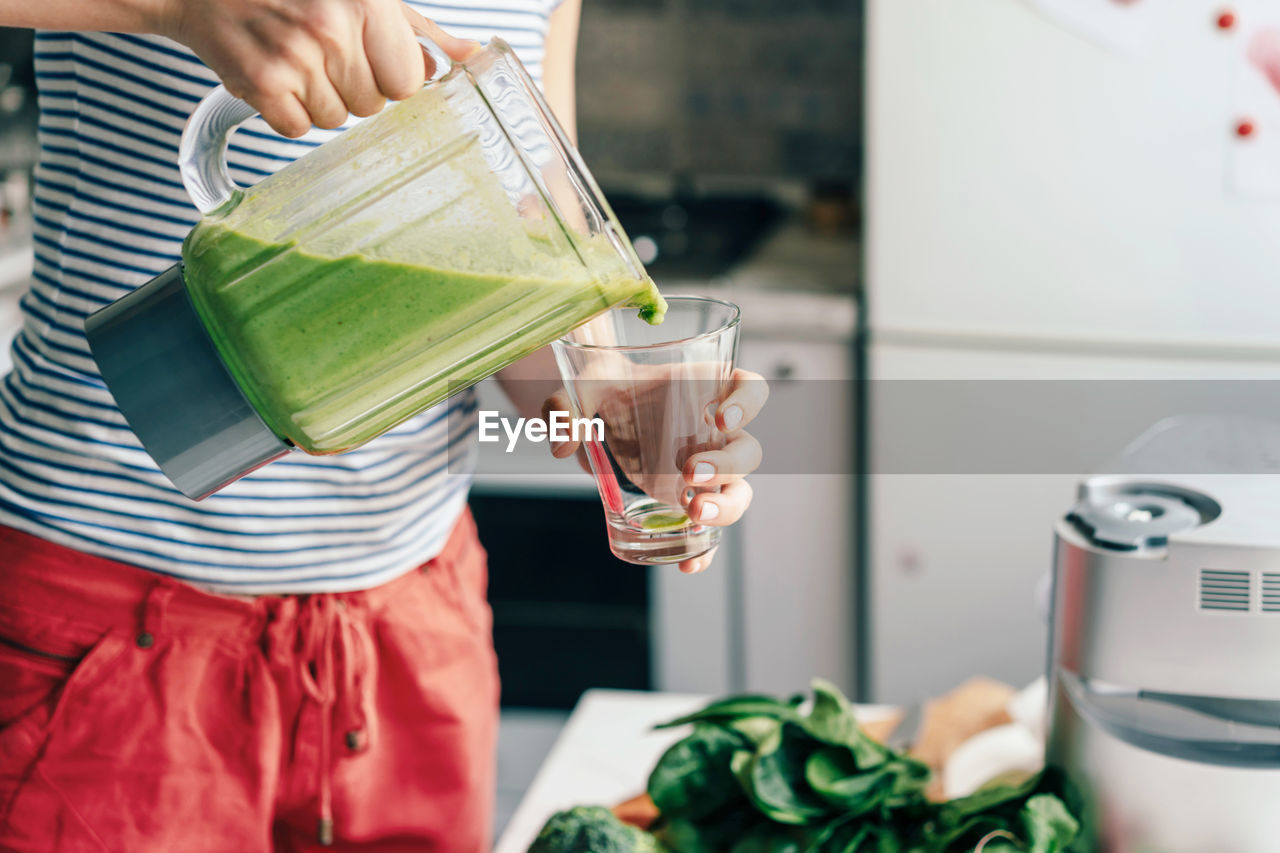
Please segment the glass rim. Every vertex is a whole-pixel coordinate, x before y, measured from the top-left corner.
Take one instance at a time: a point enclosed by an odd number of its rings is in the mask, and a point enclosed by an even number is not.
[[[733,302],[715,297],[696,295],[675,295],[665,297],[669,310],[673,302],[713,304],[730,309],[730,316],[727,321],[710,330],[660,343],[626,345],[581,343],[568,340],[563,336],[555,340],[552,344],[570,349],[622,352],[653,350],[683,345],[721,334],[739,325],[741,312],[740,307]],[[622,305],[608,310],[613,311],[628,311],[635,310],[633,306]]]

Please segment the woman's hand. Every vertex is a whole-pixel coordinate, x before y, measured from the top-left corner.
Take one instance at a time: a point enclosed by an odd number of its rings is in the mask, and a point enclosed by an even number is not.
[[[681,471],[682,484],[700,489],[719,486],[719,491],[699,491],[685,507],[688,517],[702,524],[723,527],[733,524],[743,515],[752,499],[752,487],[744,478],[759,466],[763,454],[759,442],[743,430],[762,408],[768,396],[768,386],[761,375],[737,368],[731,377],[729,393],[719,402],[714,415],[715,426],[726,437],[723,448],[693,453],[684,461]],[[542,407],[542,418],[549,419],[551,411],[572,411],[567,394],[562,388],[546,400]],[[565,458],[577,452],[581,466],[590,469],[577,441],[551,442],[551,453],[558,458]],[[715,554],[715,549],[705,555],[679,563],[679,569],[686,573],[700,572],[709,566]],[[662,480],[664,475],[653,476],[650,472],[649,479]],[[610,429],[606,418],[606,435]],[[634,479],[644,480],[643,474]],[[652,486],[645,489],[652,493]]]
[[[188,46],[219,76],[229,91],[251,104],[278,133],[298,138],[312,127],[335,128],[345,121],[349,113],[364,117],[380,111],[387,99],[401,100],[417,92],[434,68],[415,36],[428,35],[452,58],[462,60],[478,45],[450,36],[399,0],[165,0],[158,31]]]

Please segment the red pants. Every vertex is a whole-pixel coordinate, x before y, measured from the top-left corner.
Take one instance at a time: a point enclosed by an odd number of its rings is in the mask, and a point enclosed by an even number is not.
[[[140,569],[71,550],[0,527],[0,850],[176,853],[330,849],[358,851],[487,851],[492,807],[498,687],[486,590],[485,558],[469,514],[460,521],[441,556],[380,588],[351,593],[245,598],[217,596]]]

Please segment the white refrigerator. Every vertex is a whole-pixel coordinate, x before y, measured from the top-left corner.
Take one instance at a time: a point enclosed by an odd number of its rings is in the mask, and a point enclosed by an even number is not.
[[[902,411],[886,416],[885,396],[903,397],[903,381],[946,380],[989,385],[996,380],[1097,380],[1135,382],[1280,377],[1280,2],[1170,0],[867,0],[866,170],[867,468],[862,625],[863,698],[898,702],[937,694],[975,674],[989,675],[1019,685],[1043,668],[1046,630],[1040,603],[1050,567],[1053,522],[1070,507],[1083,469],[964,471],[965,465],[912,468],[901,461]],[[1050,434],[1024,436],[1026,445],[1056,440]],[[1014,413],[1020,396],[995,394]],[[946,419],[919,429],[947,430]]]

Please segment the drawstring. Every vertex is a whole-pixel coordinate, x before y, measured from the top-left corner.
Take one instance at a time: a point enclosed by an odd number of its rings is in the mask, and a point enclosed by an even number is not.
[[[353,750],[368,739],[363,691],[365,682],[364,671],[367,664],[360,628],[352,618],[347,601],[330,595],[317,595],[300,598],[284,599],[277,617],[285,624],[296,614],[298,657],[298,674],[303,691],[319,706],[320,724],[317,841],[325,847],[333,843],[334,831],[332,808],[332,773],[333,731],[335,720],[347,731],[347,744]]]
[[[333,667],[334,659],[332,643],[333,633],[332,619],[327,612],[335,609],[325,604],[331,600],[326,596],[308,598],[299,619],[299,630],[302,646],[298,669],[303,690],[320,706],[319,815],[317,833],[318,843],[328,846],[333,842],[333,831],[331,777],[331,748],[333,707],[335,696]]]

